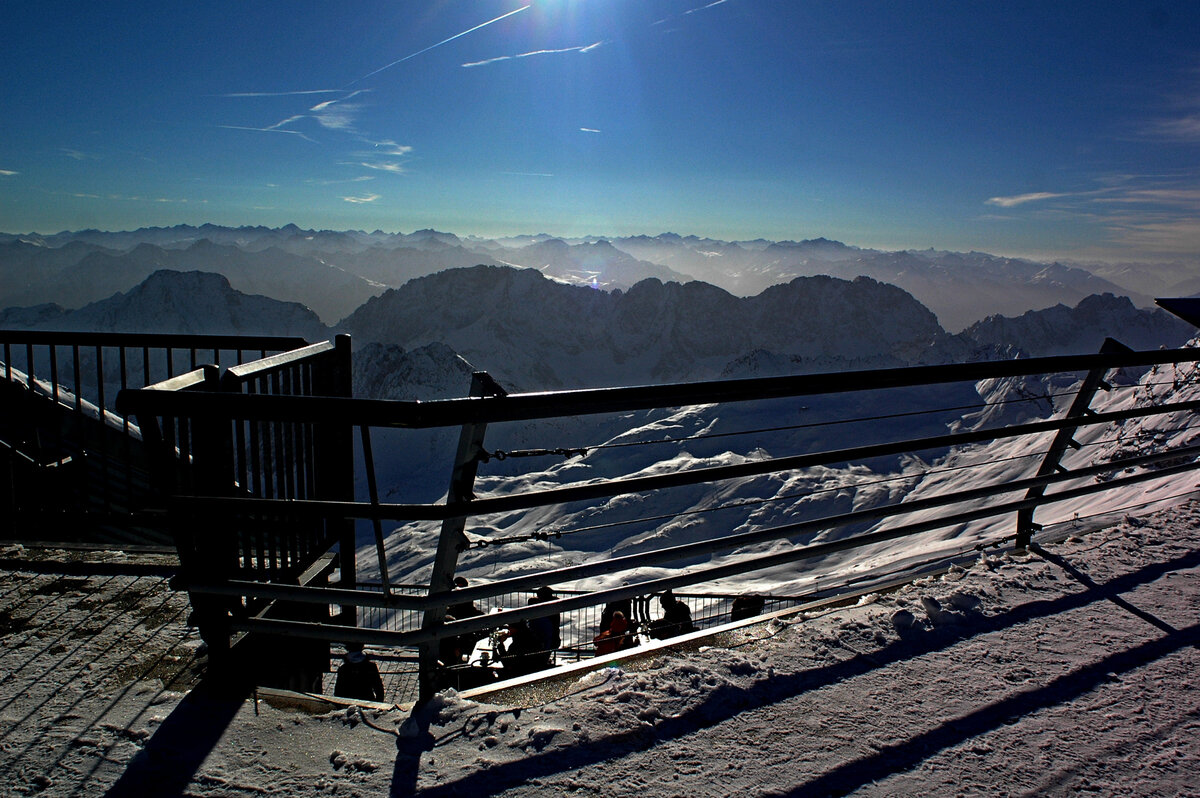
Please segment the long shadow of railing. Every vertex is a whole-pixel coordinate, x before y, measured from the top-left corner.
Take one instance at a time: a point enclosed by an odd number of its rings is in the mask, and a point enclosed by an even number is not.
[[[914,658],[950,648],[965,639],[1002,631],[1032,621],[1062,614],[1114,598],[1172,572],[1200,566],[1200,551],[1194,550],[1166,562],[1152,564],[1102,584],[1092,583],[1081,591],[1050,599],[1030,602],[994,616],[973,613],[956,625],[912,632],[878,650],[800,672],[768,676],[745,688],[722,684],[678,715],[657,721],[651,734],[641,727],[592,741],[587,745],[532,754],[513,762],[499,763],[461,779],[420,791],[421,796],[489,795],[532,780],[593,765],[695,733],[758,707],[768,706]],[[896,772],[907,770],[933,755],[1030,714],[1069,701],[1112,679],[1112,674],[1123,674],[1187,647],[1200,645],[1200,624],[1194,624],[1100,658],[1060,676],[1035,689],[1013,694],[862,757],[843,763],[784,794],[799,797],[845,794]],[[422,731],[410,738],[400,738],[391,794],[408,796],[416,792],[420,753],[435,748],[437,743],[428,732],[429,717],[417,715]]]

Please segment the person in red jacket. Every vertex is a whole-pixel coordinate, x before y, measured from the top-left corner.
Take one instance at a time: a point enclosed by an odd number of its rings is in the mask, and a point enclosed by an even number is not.
[[[613,653],[622,648],[626,647],[628,623],[624,613],[616,610],[613,614],[609,627],[594,638],[596,656],[602,656]]]

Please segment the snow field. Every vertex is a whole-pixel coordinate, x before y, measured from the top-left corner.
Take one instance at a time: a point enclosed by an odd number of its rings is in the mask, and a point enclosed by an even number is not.
[[[867,595],[857,605],[749,628],[732,647],[659,655],[642,671],[607,668],[584,676],[560,699],[514,707],[471,702],[449,691],[413,713],[347,707],[316,715],[275,708],[262,701],[231,702],[165,690],[156,678],[125,683],[101,676],[77,686],[89,673],[112,674],[147,647],[149,632],[114,635],[107,645],[37,668],[27,664],[3,683],[3,779],[16,793],[62,795],[143,795],[178,793],[197,796],[568,795],[641,796],[1008,795],[1193,796],[1200,755],[1200,507],[1191,503],[1072,538],[1037,555],[986,554],[973,565],[913,583],[892,593]],[[24,596],[48,577],[8,571],[0,594]],[[5,676],[53,640],[15,660],[17,630],[5,634]],[[172,627],[182,646],[191,645],[179,618]]]

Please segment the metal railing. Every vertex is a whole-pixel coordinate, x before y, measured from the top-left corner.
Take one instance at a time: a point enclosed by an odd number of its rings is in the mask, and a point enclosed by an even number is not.
[[[116,412],[114,402],[119,391],[164,381],[196,368],[203,362],[233,365],[305,345],[303,340],[295,337],[187,335],[4,330],[0,332],[0,474],[0,515],[11,528],[2,537],[59,541],[83,537],[100,542],[168,544],[164,530],[155,528],[155,518],[139,515],[153,492],[138,429],[128,418]]]
[[[1122,457],[1066,472],[1057,467],[1074,430],[1170,413],[1194,413],[1200,401],[1155,402],[1102,413],[1090,410],[1093,393],[1107,386],[1102,377],[1112,370],[1200,362],[1200,349],[1134,352],[1110,344],[1101,354],[656,386],[507,395],[485,375],[476,374],[470,397],[435,401],[399,401],[237,393],[199,393],[132,390],[122,392],[118,407],[139,417],[184,418],[203,424],[210,446],[192,456],[217,462],[217,473],[232,473],[238,428],[256,423],[305,425],[315,435],[337,435],[340,461],[354,475],[347,430],[361,429],[371,498],[237,494],[221,487],[235,479],[173,492],[167,507],[196,540],[215,538],[211,530],[260,522],[351,524],[355,519],[374,523],[380,571],[387,576],[382,522],[440,522],[441,529],[427,587],[417,596],[389,587],[368,591],[357,583],[352,541],[340,538],[341,579],[334,587],[314,587],[240,576],[231,569],[188,570],[184,578],[193,596],[225,601],[229,613],[220,632],[249,632],[318,640],[419,648],[422,697],[435,689],[440,641],[539,618],[706,583],[989,518],[1021,515],[1010,538],[1026,542],[1035,526],[1031,516],[1038,507],[1197,468],[1200,446],[1187,446]],[[895,435],[887,423],[870,428],[875,438],[853,445],[649,474],[625,474],[550,488],[519,489],[476,498],[476,472],[494,456],[484,446],[490,424],[701,405],[782,400],[1065,374],[1084,380],[1069,411],[1054,418],[908,438]],[[759,476],[793,474],[805,469],[931,452],[1007,439],[1039,441],[1054,432],[1061,438],[1043,454],[1042,467],[1020,479],[1005,479],[949,494],[848,510],[790,523],[776,523],[675,545],[510,576],[456,590],[452,581],[464,553],[473,545],[465,527],[489,515],[656,493]],[[439,427],[461,429],[445,502],[383,502],[378,499],[367,432],[372,428],[420,430]],[[400,629],[347,625],[357,614],[314,622],[252,616],[245,608],[262,601],[413,612],[421,619]],[[542,603],[512,606],[492,615],[444,622],[447,606],[533,590],[543,585],[571,585],[602,577],[621,586],[566,594]],[[705,558],[783,540],[791,545],[751,557],[714,562]],[[666,575],[640,576],[653,566],[670,567]],[[237,558],[226,543],[218,556]]]

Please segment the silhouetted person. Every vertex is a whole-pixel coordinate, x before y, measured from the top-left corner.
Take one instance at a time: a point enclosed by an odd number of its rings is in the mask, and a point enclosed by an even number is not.
[[[534,665],[534,670],[552,667],[553,654],[561,645],[560,627],[561,621],[560,614],[556,613],[548,616],[531,619],[528,623],[531,635],[531,642],[534,647],[531,653],[531,661]],[[558,598],[548,586],[539,587],[534,598],[529,600],[530,605],[554,600]]]
[[[455,619],[462,620],[467,618],[479,616],[485,613],[472,602],[467,601],[458,603],[447,607],[447,614],[452,615]],[[466,588],[469,583],[465,577],[459,576],[454,579],[454,585],[456,589]]]
[[[507,647],[497,646],[497,653],[503,665],[503,679],[511,678],[528,674],[546,667],[545,661],[547,656],[539,650],[539,643],[527,621],[520,621],[510,625],[502,636],[501,640],[509,640]]]
[[[649,628],[649,633],[653,638],[664,639],[696,631],[691,619],[690,609],[685,603],[675,598],[672,591],[668,590],[660,596],[660,604],[664,613],[661,618],[650,623]]]
[[[744,595],[736,598],[733,602],[731,610],[731,621],[737,621],[747,619],[762,614],[765,604],[765,600],[762,596]]]
[[[376,664],[363,653],[361,644],[349,644],[344,662],[338,669],[335,682],[334,695],[340,697],[383,702],[384,698],[383,684]]]

